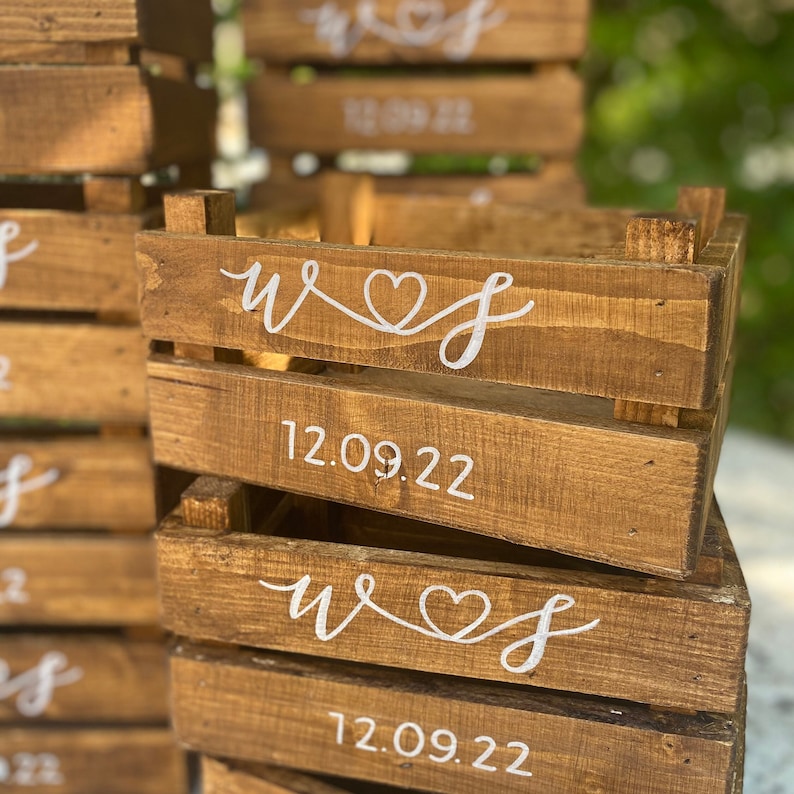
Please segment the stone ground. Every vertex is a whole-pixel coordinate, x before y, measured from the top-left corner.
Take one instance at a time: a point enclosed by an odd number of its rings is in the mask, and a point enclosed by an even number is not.
[[[748,680],[748,713],[745,794],[794,794],[794,446],[731,429],[728,433],[723,449],[715,490],[748,583],[753,605],[747,666]]]

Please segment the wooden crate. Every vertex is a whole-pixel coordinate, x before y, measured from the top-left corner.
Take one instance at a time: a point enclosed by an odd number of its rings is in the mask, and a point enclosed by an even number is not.
[[[709,529],[710,544],[696,584],[673,582],[603,569],[514,547],[502,542],[469,541],[436,528],[390,521],[358,511],[339,511],[322,534],[316,514],[303,514],[278,501],[265,518],[268,535],[245,532],[257,523],[234,518],[234,503],[242,497],[234,483],[199,480],[184,494],[182,512],[164,521],[158,533],[158,566],[164,627],[180,636],[399,668],[630,700],[669,708],[734,713],[741,701],[750,607],[746,586],[718,510],[713,507]],[[226,504],[235,531],[205,528],[207,505]]]
[[[142,437],[103,437],[91,434],[45,435],[0,436],[0,470],[4,487],[0,493],[0,527],[5,529],[149,531],[156,523],[154,477],[149,440]]]
[[[62,794],[169,794],[188,790],[187,768],[184,753],[178,749],[170,732],[164,728],[142,728],[13,727],[3,726],[3,747],[0,751],[0,783],[7,794],[26,794],[56,790]]]
[[[212,61],[212,38],[214,22],[210,3],[197,3],[192,0],[94,0],[90,2],[74,1],[67,3],[50,0],[31,0],[21,3],[11,0],[0,0],[0,60],[31,59],[35,62],[84,62],[101,57],[112,45],[120,51],[132,45],[184,57],[191,61],[208,62]]]
[[[530,773],[533,785],[549,792],[580,792],[599,789],[617,794],[642,791],[651,794],[728,794],[739,772],[745,706],[733,717],[705,714],[690,716],[656,712],[627,703],[531,694],[525,691],[470,682],[463,685],[454,679],[305,659],[261,651],[233,651],[184,643],[176,649],[171,661],[174,727],[182,742],[206,754],[289,766],[299,770],[337,775],[431,792],[472,793],[497,785],[504,794],[526,790]]]
[[[506,214],[509,222],[488,233],[501,246],[497,254],[377,245],[382,231],[375,225],[354,223],[359,205],[340,217],[327,216],[327,242],[234,238],[234,213],[218,192],[171,198],[167,207],[167,232],[144,232],[138,237],[144,335],[177,344],[177,355],[155,353],[149,362],[149,389],[155,458],[163,464],[392,513],[679,579],[693,571],[704,529],[727,408],[726,380],[744,245],[745,219],[712,211],[720,192],[684,191],[678,208],[699,217],[634,217],[623,211]],[[262,353],[369,366],[364,372],[283,372],[249,365]],[[449,227],[437,242],[470,239],[475,207],[455,216],[445,199],[443,215]],[[499,212],[485,206],[484,230],[499,219]],[[345,238],[376,242],[375,246],[335,244]],[[226,349],[216,362],[199,361],[214,349]]]
[[[5,673],[0,684],[0,724],[38,723],[107,724],[148,724],[165,723],[168,718],[166,671],[167,655],[162,639],[135,640],[109,634],[5,634],[0,652],[0,667]]]
[[[212,92],[200,89],[190,81],[147,73],[136,65],[113,66],[3,65],[0,69],[0,91],[8,107],[14,108],[13,119],[0,127],[0,174],[139,174],[176,163],[191,163],[211,160],[214,150],[215,99]]]
[[[154,541],[151,537],[140,537],[26,534],[4,531],[0,537],[0,625],[20,627],[47,626],[99,627],[122,626],[154,626],[159,620]]]
[[[488,194],[519,195],[517,200],[544,205],[543,193],[567,207],[582,202],[584,191],[573,166],[584,126],[582,87],[571,66],[585,51],[589,10],[588,0],[567,0],[563,3],[462,0],[431,3],[390,0],[361,4],[348,0],[326,3],[249,0],[243,4],[243,18],[248,54],[265,59],[268,69],[249,84],[250,132],[253,143],[268,149],[272,166],[268,179],[252,189],[252,205],[313,202],[316,182],[294,167],[293,157],[306,151],[327,158],[317,164],[324,172],[335,168],[333,157],[346,150],[398,150],[409,153],[530,154],[540,158],[537,173],[515,173],[503,182],[481,175],[482,187],[460,174],[452,180],[424,175],[381,179],[383,190],[470,196],[481,202]],[[290,72],[295,64],[312,66]]]

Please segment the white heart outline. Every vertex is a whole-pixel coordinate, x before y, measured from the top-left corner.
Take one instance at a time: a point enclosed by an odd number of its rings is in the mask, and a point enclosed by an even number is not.
[[[492,608],[490,598],[481,590],[468,590],[459,593],[448,586],[437,585],[427,587],[421,594],[419,602],[419,611],[424,621],[439,638],[451,641],[461,640],[469,635],[482,625],[489,618]],[[454,634],[450,634],[440,629],[427,613],[426,600],[434,592],[444,592],[451,598],[455,606],[459,606],[465,598],[473,596],[480,598],[483,603],[483,610],[477,618]]]
[[[439,39],[439,35],[447,21],[447,9],[443,0],[402,0],[395,12],[395,28],[411,46],[421,47],[433,43]],[[417,26],[415,22],[419,22],[421,26]]]
[[[410,271],[397,276],[391,271],[383,269],[373,270],[365,281],[363,290],[365,302],[370,313],[385,331],[398,332],[414,319],[424,306],[428,290],[427,282],[422,275],[416,272]],[[419,285],[420,292],[413,307],[404,317],[401,321],[396,324],[389,323],[374,306],[371,297],[371,284],[377,276],[386,276],[391,282],[393,287],[396,291],[405,279],[415,280]]]

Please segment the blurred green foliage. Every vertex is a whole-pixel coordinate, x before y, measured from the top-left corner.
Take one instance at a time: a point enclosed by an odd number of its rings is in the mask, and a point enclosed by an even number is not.
[[[726,185],[730,209],[751,216],[751,229],[739,327],[732,421],[756,430],[794,439],[794,135],[794,2],[790,0],[692,0],[686,3],[667,0],[595,0],[590,53],[583,67],[589,88],[588,134],[581,161],[592,203],[668,209],[674,205],[678,184]]]

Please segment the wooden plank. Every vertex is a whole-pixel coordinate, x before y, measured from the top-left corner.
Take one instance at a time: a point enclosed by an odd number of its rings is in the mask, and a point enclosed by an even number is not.
[[[305,540],[312,527],[286,525],[284,531],[295,538],[192,529],[173,516],[158,532],[158,566],[165,627],[176,634],[213,641],[524,686],[618,698],[672,708],[734,713],[741,700],[749,618],[749,598],[735,555],[729,556],[722,584],[714,587],[648,579],[634,575],[608,575]],[[725,535],[724,525],[715,508],[711,521]]]
[[[128,537],[24,535],[5,531],[0,538],[0,626],[155,626],[159,620],[154,541],[149,537]]]
[[[139,45],[164,52],[178,54],[194,60],[207,61],[212,60],[212,29],[213,21],[210,3],[185,0],[94,0],[90,3],[80,0],[23,0],[0,0],[0,40],[11,42],[59,43],[120,42]]]
[[[502,412],[487,393],[478,400],[439,396],[430,388],[400,388],[399,378],[369,384],[360,376],[323,377],[156,357],[149,364],[149,390],[155,459],[165,465],[388,512],[630,568],[680,578],[693,570],[701,539],[709,497],[704,485],[708,451],[721,443],[719,434],[693,430],[658,428],[509,406]],[[400,457],[399,468],[387,461]]]
[[[462,251],[484,251],[519,256],[531,250],[533,256],[586,258],[599,256],[603,258],[626,236],[626,227],[634,214],[632,210],[560,210],[554,213],[517,204],[463,202],[458,197],[416,196],[406,200],[402,195],[378,195],[376,205],[375,230],[372,241],[374,245],[390,247],[440,249]]]
[[[495,177],[485,174],[466,175],[458,173],[446,173],[438,175],[410,175],[380,176],[376,178],[376,190],[378,194],[391,193],[417,195],[449,195],[467,199],[479,205],[495,202],[516,203],[548,209],[583,205],[585,201],[585,188],[572,163],[562,161],[549,164],[538,173],[512,173]],[[309,206],[316,201],[320,181],[316,175],[304,177],[294,174],[291,167],[275,156],[271,158],[271,170],[267,180],[252,186],[250,204],[255,208],[274,206],[282,208]]]
[[[63,68],[56,66],[13,67],[0,67],[0,91],[14,112],[0,127],[0,171],[11,174],[58,173],[138,174],[182,160],[189,162],[210,157],[214,150],[209,128],[214,114],[214,101],[210,93],[194,87],[142,74],[136,66],[107,66]]]
[[[0,526],[14,529],[77,530],[107,529],[140,531],[152,528],[155,524],[154,481],[149,441],[142,438],[100,438],[89,436],[64,436],[34,439],[0,438],[0,467],[4,483],[0,501]]]
[[[399,149],[417,153],[457,152],[468,153],[531,153],[559,157],[573,156],[580,146],[584,123],[582,82],[572,71],[564,70],[529,75],[445,77],[352,77],[320,76],[308,84],[293,83],[289,76],[267,73],[250,82],[248,92],[251,141],[275,152],[334,154],[347,149]]]
[[[585,0],[565,0],[551,4],[538,0],[450,0],[429,5],[409,0],[383,0],[363,6],[354,0],[319,3],[312,0],[246,0],[243,4],[243,18],[247,51],[273,62],[307,62],[381,64],[464,62],[516,62],[576,59],[584,53],[587,38],[588,4]]]
[[[258,765],[224,762],[204,756],[201,760],[202,790],[204,794],[344,794],[344,790],[309,776],[289,770]]]
[[[41,209],[13,209],[0,212],[0,228],[3,237],[2,250],[6,263],[3,285],[0,289],[0,307],[11,309],[82,311],[134,311],[137,306],[137,279],[134,255],[134,234],[149,225],[147,215],[114,215]]]
[[[130,724],[165,722],[168,717],[166,673],[167,660],[163,641],[134,641],[101,634],[6,634],[0,652],[0,668],[5,674],[0,680],[0,723],[51,722]]]
[[[359,247],[306,242],[218,238],[145,232],[137,238],[139,267],[142,275],[142,320],[146,337],[374,366],[451,374],[464,377],[659,404],[701,408],[712,406],[725,363],[714,356],[722,321],[733,295],[726,287],[742,257],[723,256],[720,264],[680,266],[607,260],[541,261],[529,254],[514,258],[410,249]],[[704,254],[714,245],[743,250],[745,220],[737,217],[725,222]],[[512,319],[487,322],[485,335],[468,336],[477,313],[458,304],[465,299],[477,304],[487,291],[489,318],[509,312]],[[316,274],[315,295],[305,293],[304,277]],[[262,320],[267,302],[272,304],[269,333]],[[252,311],[243,311],[246,288],[250,291]]]
[[[21,794],[56,790],[61,794],[176,794],[188,792],[187,767],[184,753],[178,749],[169,730],[162,728],[80,728],[73,726],[66,728],[4,727],[1,756],[7,764],[7,779],[2,780],[3,791],[9,794]]]
[[[0,416],[6,417],[80,421],[146,423],[147,413],[145,360],[147,347],[139,327],[53,322],[5,322],[0,325],[0,360],[6,360],[4,388],[0,390]]]
[[[439,793],[474,794],[495,785],[505,794],[526,791],[529,771],[534,785],[548,791],[602,790],[620,794],[724,794],[735,771],[739,730],[733,719],[707,714],[692,717],[654,712],[627,703],[537,695],[452,679],[319,661],[308,662],[263,651],[233,653],[208,647],[184,645],[172,656],[171,673],[175,729],[181,740],[192,748],[212,755],[229,756]]]

